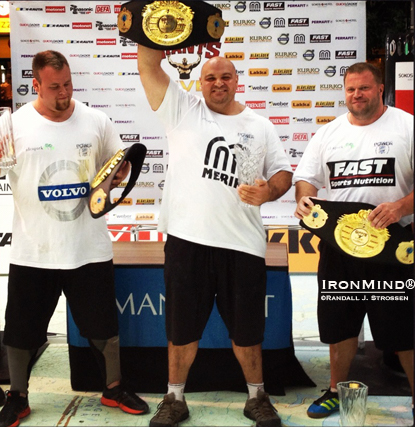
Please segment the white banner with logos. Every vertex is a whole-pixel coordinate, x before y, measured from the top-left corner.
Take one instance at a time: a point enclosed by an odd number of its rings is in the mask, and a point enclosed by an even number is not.
[[[187,91],[199,92],[198,80],[203,62],[218,54],[234,61],[239,77],[237,99],[274,123],[294,170],[307,144],[318,128],[346,111],[344,102],[343,75],[349,65],[366,59],[366,25],[365,2],[355,1],[309,1],[208,1],[222,10],[227,26],[220,42],[208,43],[178,51],[170,51],[170,60],[163,61],[163,69]],[[140,178],[124,203],[108,214],[107,219],[114,240],[119,238],[122,229],[130,230],[131,226],[156,225],[162,200],[165,172],[168,166],[168,148],[163,128],[147,103],[137,70],[136,44],[118,35],[117,16],[123,1],[10,1],[13,92],[13,110],[37,98],[32,83],[31,60],[38,51],[52,49],[62,52],[70,63],[74,87],[74,98],[103,111],[111,118],[126,145],[141,141],[147,148],[147,155]],[[299,224],[294,215],[294,191],[292,189],[278,201],[266,204],[262,208],[263,222],[268,225],[286,225]],[[0,181],[0,209],[9,204],[6,181]],[[2,215],[0,238],[11,233],[11,221]],[[7,263],[4,255],[7,244],[0,247],[0,269]],[[187,76],[180,70],[184,60],[193,65]],[[119,197],[123,189],[114,189],[111,197]],[[156,233],[144,233],[151,239],[161,239]]]

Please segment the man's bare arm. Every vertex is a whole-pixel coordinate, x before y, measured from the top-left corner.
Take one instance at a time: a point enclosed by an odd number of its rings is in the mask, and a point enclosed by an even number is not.
[[[143,86],[149,103],[152,109],[155,111],[159,108],[163,100],[170,81],[169,77],[161,67],[161,61],[163,57],[163,52],[158,50],[151,49],[141,45],[138,45],[138,69],[141,81]]]
[[[255,185],[240,185],[237,190],[241,200],[244,202],[255,206],[259,206],[267,202],[276,200],[286,193],[292,185],[292,173],[287,171],[279,171],[271,177],[268,181],[260,179],[255,180]]]
[[[385,202],[380,204],[372,211],[368,217],[368,219],[375,228],[384,228],[388,226],[393,223],[397,222],[404,216],[411,215],[414,211],[414,193],[413,191],[406,196],[394,202]]]
[[[299,219],[301,219],[309,214],[312,206],[314,205],[310,198],[311,197],[317,197],[318,189],[311,184],[305,181],[298,181],[295,185],[295,197],[297,202],[297,206],[295,212],[295,216]]]

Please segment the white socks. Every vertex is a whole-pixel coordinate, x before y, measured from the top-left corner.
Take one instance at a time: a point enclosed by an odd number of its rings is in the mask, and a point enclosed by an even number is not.
[[[185,383],[178,384],[174,384],[168,383],[168,389],[167,394],[174,393],[175,397],[176,400],[183,401],[184,399],[184,393]],[[264,383],[255,384],[251,383],[247,383],[248,393],[248,399],[254,398],[258,397],[257,396],[258,391],[264,391]]]
[[[264,383],[256,384],[251,383],[247,383],[248,391],[248,399],[254,398],[258,397],[257,396],[258,391],[264,391]]]
[[[176,400],[183,401],[184,399],[184,393],[185,383],[177,384],[172,384],[168,383],[168,390],[167,394],[174,393],[175,397]]]

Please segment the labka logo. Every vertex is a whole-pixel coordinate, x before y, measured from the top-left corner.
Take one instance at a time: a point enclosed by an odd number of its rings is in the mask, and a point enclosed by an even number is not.
[[[323,125],[328,123],[332,121],[337,117],[333,116],[317,116],[316,119],[316,124]]]
[[[225,53],[225,58],[229,60],[243,60],[245,59],[245,55],[244,52],[229,52]]]
[[[291,107],[294,108],[311,108],[312,106],[312,101],[310,100],[295,100],[291,102]]]
[[[290,84],[274,84],[272,87],[272,92],[291,92],[292,90],[292,85]]]
[[[258,76],[267,76],[269,75],[269,71],[268,68],[259,68],[257,69],[249,69],[249,76],[255,77]]]

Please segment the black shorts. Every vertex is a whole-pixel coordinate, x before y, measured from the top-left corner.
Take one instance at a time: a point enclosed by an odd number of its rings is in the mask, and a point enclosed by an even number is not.
[[[318,300],[318,318],[320,338],[323,343],[333,344],[359,335],[364,318],[367,313],[372,334],[376,347],[382,350],[397,351],[413,350],[414,322],[414,313],[413,290],[408,288],[404,285],[413,283],[413,266],[380,264],[351,257],[335,250],[326,243],[320,241],[320,260],[318,270],[319,295]],[[397,288],[405,293],[396,293]]]
[[[263,258],[237,251],[201,245],[180,239],[169,235],[165,247],[165,267],[164,271],[166,288],[166,325],[167,339],[175,345],[183,345],[200,340],[212,310],[215,298],[218,310],[228,330],[230,338],[234,341],[236,345],[245,347],[259,344],[263,341],[265,325],[266,267]]]
[[[7,345],[22,349],[37,349],[47,341],[47,331],[49,323],[58,302],[60,296],[63,290],[70,307],[75,323],[78,327],[82,336],[91,339],[108,339],[118,334],[118,318],[115,299],[114,276],[112,261],[97,263],[91,263],[76,269],[67,270],[43,269],[14,265],[10,265],[5,329],[3,343]]]

